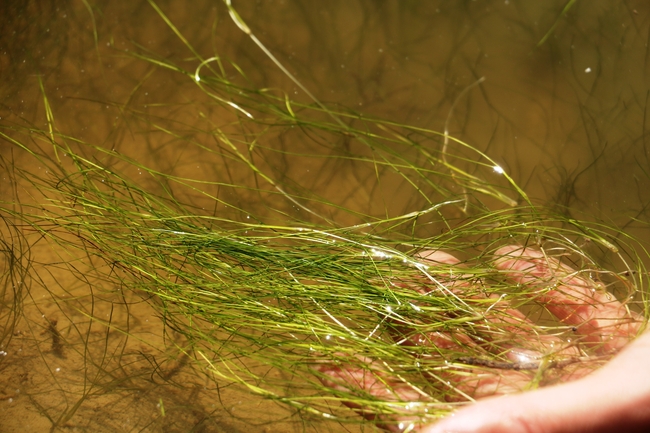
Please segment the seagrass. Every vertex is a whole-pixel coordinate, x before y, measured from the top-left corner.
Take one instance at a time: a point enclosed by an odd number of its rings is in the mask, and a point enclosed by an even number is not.
[[[525,310],[531,324],[520,323],[524,332],[571,338],[573,327],[550,319],[543,303],[535,302],[536,287],[513,284],[493,266],[493,252],[506,245],[519,244],[537,248],[599,282],[605,290],[648,319],[646,249],[620,229],[603,223],[580,221],[533,203],[500,166],[476,148],[443,133],[367,117],[361,113],[313,101],[299,102],[276,90],[247,88],[228,78],[219,56],[205,59],[195,53],[193,70],[143,51],[128,54],[197,85],[204,104],[216,107],[226,120],[220,122],[207,118],[196,127],[207,141],[183,138],[186,125],[123,107],[126,114],[150,130],[238,171],[232,178],[218,168],[212,176],[170,173],[118,151],[62,133],[43,86],[42,99],[47,126],[1,125],[0,137],[30,163],[18,165],[5,158],[2,165],[16,182],[26,182],[36,193],[3,202],[3,217],[17,237],[3,239],[6,266],[3,302],[10,313],[0,316],[8,330],[20,311],[21,293],[7,291],[15,274],[29,271],[20,232],[37,233],[75,257],[62,267],[81,278],[87,272],[109,287],[133,293],[153,307],[175,354],[186,356],[201,373],[219,382],[234,383],[250,392],[295,408],[302,416],[360,422],[360,418],[341,403],[363,408],[363,413],[389,417],[407,412],[425,421],[435,420],[473,399],[449,402],[455,391],[438,376],[451,367],[460,367],[463,375],[480,374],[482,370],[541,370],[539,365],[512,364],[503,353],[488,352],[478,345],[462,344],[462,350],[399,343],[410,336],[461,330],[471,336],[501,342],[514,338],[510,326],[492,325],[487,333],[480,323],[500,301]],[[397,182],[418,199],[408,211],[371,212],[343,205],[334,198],[303,188],[298,179],[278,176],[277,158],[321,164],[330,159],[352,162],[372,173],[379,191],[389,182]],[[362,389],[331,389],[315,367],[327,362],[367,370],[369,358],[423,396],[423,403],[414,409],[412,401],[383,400]],[[418,252],[441,249],[462,259],[458,265],[432,266],[417,258]],[[550,354],[544,375],[531,382],[531,387],[554,383],[554,369],[569,363]],[[276,147],[273,138],[287,133],[306,143],[302,148]],[[461,297],[448,288],[451,273],[468,285]],[[609,359],[587,349],[573,363]],[[228,1],[229,12],[245,34],[254,36]],[[334,149],[342,140],[351,143],[345,152],[319,152],[320,145]],[[98,315],[87,320],[109,327],[116,327]],[[151,2],[172,29],[174,24]],[[2,343],[8,345],[9,334],[4,333]],[[192,114],[202,119],[200,107]]]

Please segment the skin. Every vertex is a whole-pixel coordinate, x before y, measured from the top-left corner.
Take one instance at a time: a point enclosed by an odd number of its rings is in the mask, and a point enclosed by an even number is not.
[[[599,362],[582,362],[556,369],[560,384],[522,393],[535,373],[534,360],[551,350],[567,359],[580,356],[578,349],[555,336],[526,334],[527,317],[505,304],[497,302],[485,318],[486,326],[495,323],[512,328],[513,338],[511,342],[498,342],[499,349],[508,351],[511,362],[484,368],[481,375],[460,381],[458,374],[449,376],[459,392],[481,400],[432,425],[417,425],[414,431],[422,433],[497,433],[624,432],[650,431],[650,369],[647,365],[650,354],[650,333],[644,334],[629,344],[639,333],[644,320],[598,287],[597,283],[538,250],[511,245],[502,248],[495,253],[494,265],[514,283],[543,288],[534,295],[558,320],[573,327],[582,347],[590,347],[598,356],[614,358],[598,371]],[[321,364],[318,369],[323,375],[323,383],[337,389],[360,388],[385,401],[399,401],[421,402],[427,400],[399,381],[382,372],[380,364],[370,359],[358,358],[368,365],[366,369]],[[438,333],[422,336],[405,331],[394,338],[402,344],[423,345],[462,350],[463,345],[474,344],[467,336]],[[381,428],[399,433],[415,419],[407,414],[398,419],[383,423],[361,407],[349,405],[366,418],[375,420]],[[459,260],[441,251],[424,251],[418,257],[431,266],[455,265]],[[451,294],[461,295],[468,284],[452,280],[444,282]],[[448,401],[460,401],[464,398],[450,395]]]
[[[551,433],[588,432],[595,433],[618,432],[646,432],[650,430],[650,369],[647,361],[650,357],[650,333],[645,333],[621,352],[603,368],[579,380],[526,393],[486,399],[462,410],[434,425],[421,427],[420,433]]]

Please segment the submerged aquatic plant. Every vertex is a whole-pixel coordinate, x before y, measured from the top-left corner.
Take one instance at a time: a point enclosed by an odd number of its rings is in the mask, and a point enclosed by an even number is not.
[[[580,376],[599,366],[639,332],[649,314],[644,248],[623,232],[602,224],[581,222],[534,205],[504,170],[485,154],[448,134],[371,118],[318,102],[296,102],[280,92],[247,88],[231,80],[220,57],[203,59],[186,43],[195,56],[193,70],[143,51],[134,55],[157,68],[179,74],[220,116],[206,116],[198,102],[194,115],[202,121],[201,127],[123,107],[123,114],[152,134],[195,151],[206,164],[215,164],[214,177],[188,170],[166,171],[121,152],[60,132],[45,87],[41,85],[47,128],[3,124],[0,137],[29,162],[21,164],[3,160],[7,173],[31,191],[3,204],[3,216],[16,233],[32,232],[68,253],[66,269],[84,281],[90,273],[110,291],[135,293],[151,305],[164,327],[168,344],[219,383],[235,383],[251,392],[293,407],[305,416],[356,422],[356,415],[347,406],[388,429],[402,431],[439,418],[481,396],[536,387]],[[304,186],[299,174],[283,172],[283,165],[304,164],[317,170],[332,160],[351,163],[372,182],[385,203],[354,207]],[[29,270],[16,259],[29,249],[7,239],[8,276]],[[134,329],[122,327],[91,310],[82,311],[89,321],[129,335]],[[395,194],[414,196],[406,213],[390,207],[390,200]],[[15,321],[21,294],[15,292],[7,322]],[[248,36],[255,36],[227,2],[232,17]],[[291,137],[291,146],[274,146],[277,136]],[[184,40],[169,18],[151,2],[160,16]],[[65,423],[75,412],[70,409],[56,423]],[[48,331],[58,336],[55,322]]]

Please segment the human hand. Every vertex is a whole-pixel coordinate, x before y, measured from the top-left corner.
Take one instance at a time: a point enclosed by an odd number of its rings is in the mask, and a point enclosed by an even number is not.
[[[650,357],[650,333],[646,333],[627,347],[603,368],[579,380],[524,393],[488,398],[463,409],[435,424],[418,429],[420,433],[573,433],[579,432],[600,433],[620,432],[631,433],[650,432],[650,369],[647,362]]]
[[[489,329],[490,324],[508,328],[514,337],[511,341],[475,341],[466,335],[437,333],[421,338],[407,331],[394,336],[400,344],[429,345],[438,348],[463,350],[463,345],[480,345],[489,352],[499,350],[507,356],[509,362],[498,362],[469,357],[454,360],[477,370],[476,374],[447,374],[445,378],[451,382],[456,394],[445,396],[448,401],[459,401],[464,397],[484,400],[460,411],[434,425],[424,426],[406,412],[397,418],[379,420],[378,424],[388,430],[398,432],[413,429],[424,433],[457,432],[528,432],[609,431],[616,422],[620,428],[627,421],[627,432],[650,421],[650,370],[644,372],[645,355],[650,355],[650,337],[644,335],[602,370],[590,374],[599,364],[600,358],[606,358],[619,351],[638,333],[642,323],[641,318],[600,288],[596,282],[536,250],[517,246],[508,246],[496,251],[494,265],[514,283],[544,288],[525,292],[535,294],[536,300],[561,322],[572,327],[576,337],[574,342],[555,336],[529,332],[535,329],[524,315],[503,302],[496,302],[485,317],[484,329]],[[368,365],[366,370],[323,364],[317,368],[324,376],[323,382],[330,387],[341,389],[360,388],[377,398],[392,401],[426,402],[426,398],[398,379],[387,375],[374,360],[362,359]],[[550,368],[557,368],[549,376],[556,382],[575,381],[521,394],[514,394],[526,389],[534,378]],[[419,254],[421,259],[434,266],[456,265],[459,261],[447,253],[430,251]],[[467,287],[467,280],[447,281],[451,295],[461,295]],[[349,404],[368,419],[375,417],[361,407]],[[582,356],[584,347],[596,357]],[[546,362],[551,351],[557,361]]]

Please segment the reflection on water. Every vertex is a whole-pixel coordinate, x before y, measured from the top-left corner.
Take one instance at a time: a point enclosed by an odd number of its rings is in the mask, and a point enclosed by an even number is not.
[[[234,3],[246,23],[288,70],[324,104],[442,132],[453,104],[449,133],[483,150],[511,175],[536,202],[550,203],[571,216],[611,220],[637,236],[644,236],[650,192],[647,107],[650,100],[650,65],[648,53],[650,11],[647,2],[576,2],[564,17],[560,13],[566,2],[458,1],[401,2],[397,0],[339,0],[318,4],[305,0]],[[303,421],[279,407],[230,388],[220,388],[192,370],[183,356],[165,349],[161,327],[147,305],[125,290],[56,273],[56,263],[74,259],[28,233],[35,269],[47,290],[34,290],[25,297],[23,307],[26,317],[3,342],[0,364],[0,414],[4,431],[47,431],[53,424],[70,431],[356,431],[370,431],[374,427]],[[195,83],[187,77],[140,60],[129,53],[144,52],[192,71],[198,66],[194,55],[147,2],[73,2],[70,6],[16,1],[0,5],[8,23],[0,31],[1,104],[0,125],[30,124],[48,129],[39,78],[48,96],[57,127],[62,133],[119,151],[167,173],[209,180],[223,176],[236,185],[252,182],[231,163],[186,145],[189,139],[210,146],[210,123],[226,131],[238,120],[232,113],[209,103]],[[344,139],[318,150],[319,137],[306,144],[299,133],[285,131],[266,135],[269,170],[334,203],[369,214],[409,212],[424,207],[423,199],[403,194],[402,184],[377,184],[374,172],[345,157],[353,151]],[[231,80],[246,87],[281,89],[297,101],[313,103],[230,19],[223,4],[212,1],[167,1],[159,5],[199,55],[207,59],[218,53]],[[225,194],[243,209],[254,209],[258,195],[225,188],[212,194]],[[190,193],[198,212],[231,212]],[[23,156],[3,141],[1,157],[20,166]],[[110,319],[115,329],[108,331],[83,314],[91,301],[94,317]],[[9,200],[19,188],[3,180],[0,190],[3,200]],[[318,162],[297,157],[302,152],[322,153]],[[349,214],[332,212],[327,217],[348,223]],[[182,134],[173,140],[159,131],[167,127]],[[553,32],[541,47],[536,45],[557,22]],[[463,91],[483,76],[486,80],[463,95]],[[432,151],[438,151],[442,141],[431,141]],[[286,213],[302,211],[288,203]],[[130,329],[128,340],[118,329]],[[5,239],[18,239],[5,229]],[[143,187],[153,182],[142,176]]]

